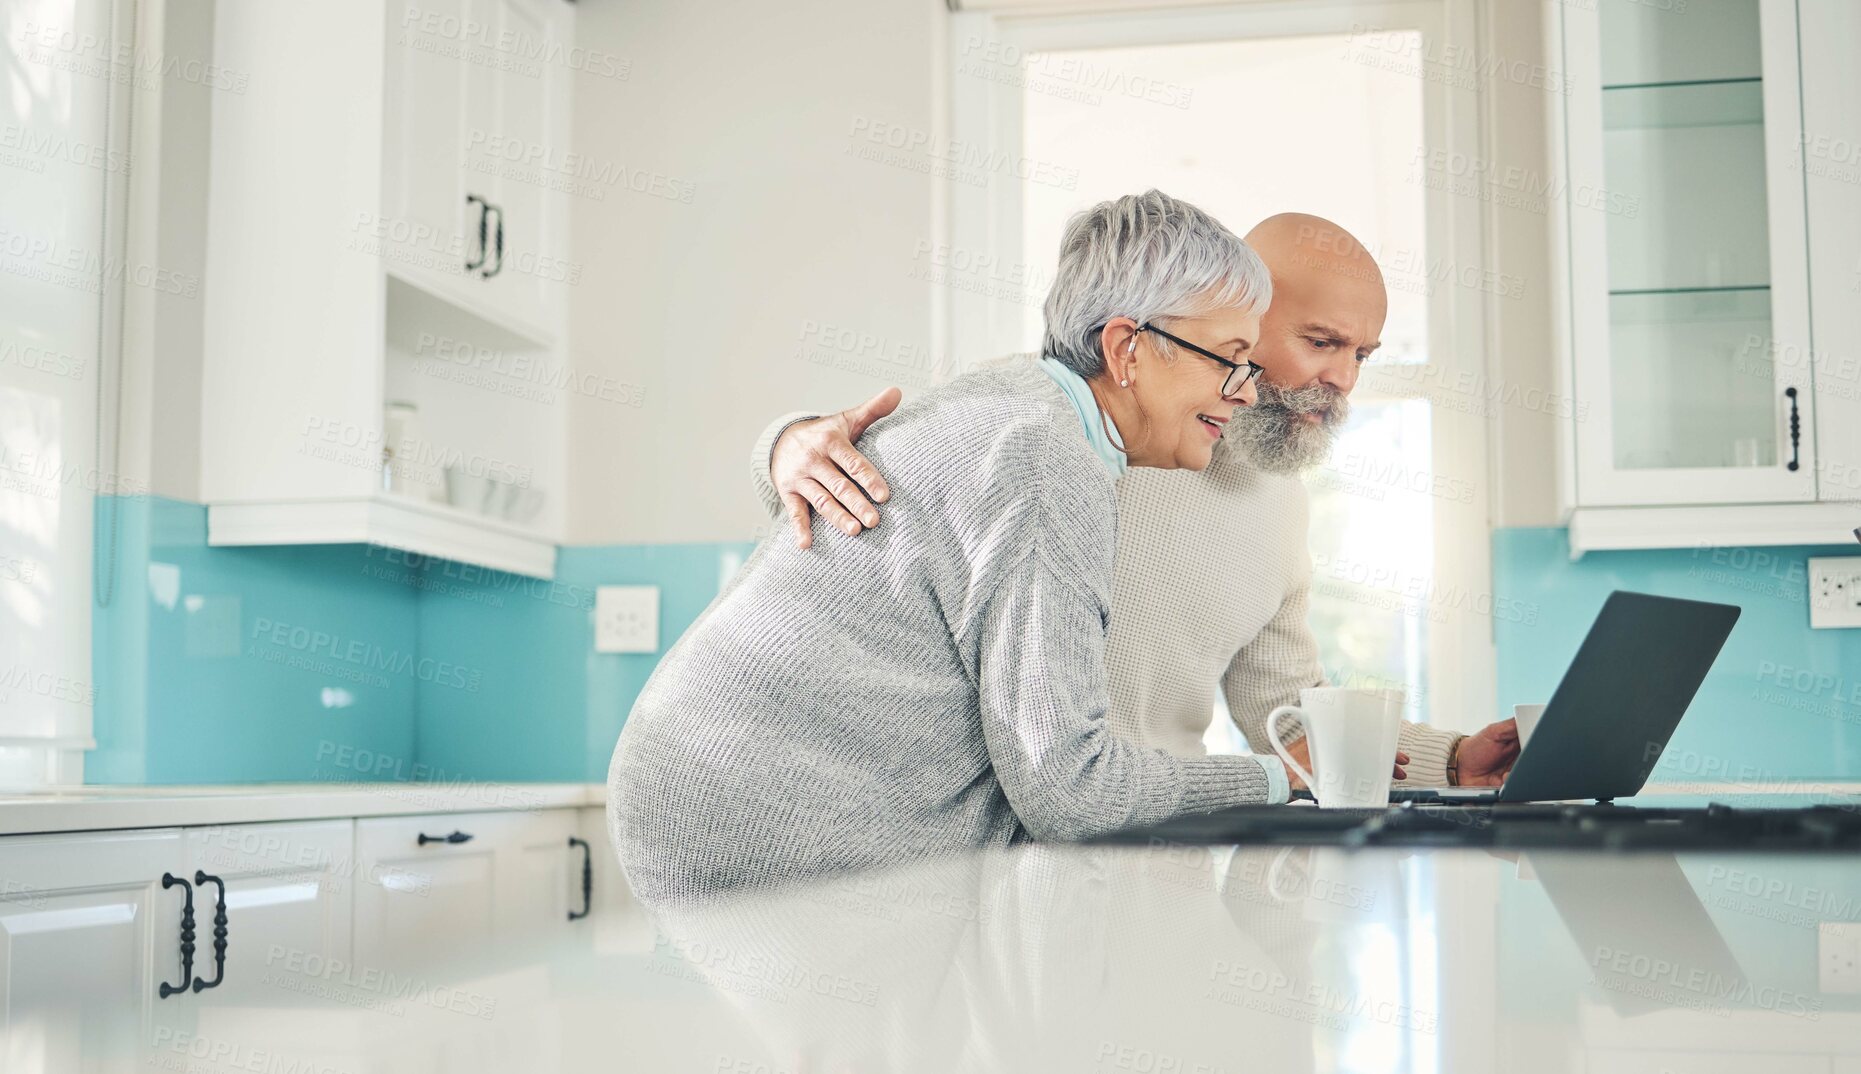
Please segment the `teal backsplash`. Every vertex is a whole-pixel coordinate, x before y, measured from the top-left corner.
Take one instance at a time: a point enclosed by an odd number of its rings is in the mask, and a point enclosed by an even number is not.
[[[370,546],[228,548],[207,546],[205,507],[155,498],[99,498],[99,532],[115,523],[119,580],[112,604],[94,613],[95,750],[86,762],[87,782],[156,784],[326,780],[579,781],[602,779],[619,729],[657,657],[593,652],[593,591],[602,584],[651,584],[661,587],[661,651],[697,617],[754,546],[746,542],[662,546],[564,547],[554,581],[541,581]]]
[[[1703,548],[1648,551],[1593,552],[1573,563],[1563,528],[1500,529],[1493,537],[1494,594],[1534,611],[1529,621],[1496,621],[1497,691],[1502,713],[1515,703],[1546,702],[1608,593],[1618,589],[1737,605],[1744,610],[1721,654],[1656,769],[1656,780],[1788,782],[1797,780],[1861,778],[1861,630],[1810,630],[1806,560],[1811,555],[1854,555],[1855,547]]]
[[[119,579],[115,599],[95,616],[96,749],[86,764],[90,782],[151,784],[337,780],[512,781],[601,781],[622,722],[656,662],[656,655],[593,652],[593,591],[603,584],[647,584],[661,587],[661,652],[694,620],[753,549],[750,542],[563,548],[551,583],[367,546],[208,548],[205,507],[167,500],[128,497],[99,500],[99,532],[115,521]],[[1595,553],[1571,563],[1564,529],[1499,530],[1493,537],[1494,594],[1532,612],[1496,622],[1499,706],[1547,699],[1604,598],[1617,588],[1742,605],[1745,613],[1660,766],[1662,778],[1770,780],[1861,778],[1861,631],[1809,631],[1805,558],[1812,554],[1851,554],[1849,549],[1714,549]]]

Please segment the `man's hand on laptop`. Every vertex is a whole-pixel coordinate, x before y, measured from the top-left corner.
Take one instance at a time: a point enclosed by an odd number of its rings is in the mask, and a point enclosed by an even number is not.
[[[894,412],[901,399],[900,389],[892,387],[856,407],[828,416],[795,423],[782,433],[771,450],[770,478],[797,533],[799,548],[808,549],[812,544],[810,506],[828,522],[851,536],[878,525],[879,515],[874,503],[887,501],[890,490],[871,462],[853,446],[872,423]]]
[[[1516,721],[1509,718],[1491,724],[1475,734],[1459,741],[1450,762],[1450,771],[1457,772],[1458,778],[1450,781],[1456,786],[1500,786],[1521,752]]]

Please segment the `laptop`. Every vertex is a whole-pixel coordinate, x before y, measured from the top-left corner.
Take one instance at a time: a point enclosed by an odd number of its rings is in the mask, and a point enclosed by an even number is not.
[[[1500,787],[1395,788],[1391,801],[1456,802],[1518,802],[1595,799],[1602,802],[1639,793],[1742,612],[1737,606],[1617,591],[1607,599],[1504,783]]]

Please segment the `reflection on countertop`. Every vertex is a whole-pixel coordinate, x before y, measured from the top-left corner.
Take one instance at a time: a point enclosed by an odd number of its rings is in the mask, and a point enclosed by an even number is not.
[[[141,1060],[154,1068],[232,1070],[255,1056],[313,1071],[727,1071],[754,1074],[871,1071],[1461,1071],[1861,1069],[1861,859],[1853,855],[1597,853],[1164,845],[1148,847],[1027,847],[835,881],[702,908],[619,911],[583,922],[571,943],[462,949],[458,963],[410,980],[358,953],[354,966],[279,959],[261,983],[161,1010]],[[71,1013],[15,1011],[8,1034],[29,1033],[32,1019]]]

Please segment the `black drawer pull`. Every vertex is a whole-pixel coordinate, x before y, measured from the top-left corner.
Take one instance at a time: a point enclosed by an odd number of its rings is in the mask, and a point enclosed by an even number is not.
[[[477,248],[478,252],[475,258],[467,260],[464,264],[465,271],[470,272],[478,271],[485,265],[489,251],[487,243],[487,214],[490,207],[487,201],[475,195],[468,194],[466,200],[468,208],[476,205],[479,209],[477,232],[478,236]]]
[[[573,910],[568,912],[568,919],[572,921],[587,917],[591,911],[592,903],[592,855],[589,843],[575,836],[570,836],[567,841],[571,848],[578,847],[583,851],[582,876],[582,886],[583,908],[579,913]]]
[[[1793,386],[1784,391],[1790,402],[1789,425],[1791,452],[1791,458],[1787,465],[1788,470],[1794,472],[1800,468],[1800,445],[1801,429],[1798,399],[1798,389]]]
[[[423,846],[432,843],[463,844],[473,839],[472,835],[457,830],[445,836],[433,836],[422,833],[418,835],[418,845]]]
[[[504,219],[501,207],[494,205],[487,205],[487,213],[496,213],[496,220],[492,247],[495,252],[495,259],[483,269],[482,276],[487,279],[499,274],[504,264]]]
[[[228,921],[224,880],[197,870],[194,882],[202,891],[207,883],[214,883],[217,888],[214,922],[214,952],[215,976],[211,982],[196,977],[193,982],[193,991],[197,993],[206,989],[218,987],[224,980],[226,950],[228,945]]]
[[[177,986],[162,981],[158,995],[164,999],[176,994],[186,992],[193,975],[195,926],[193,900],[193,889],[187,880],[164,873],[161,884],[164,890],[180,884],[184,889],[185,900],[181,919],[180,948],[182,960],[181,984]]]

